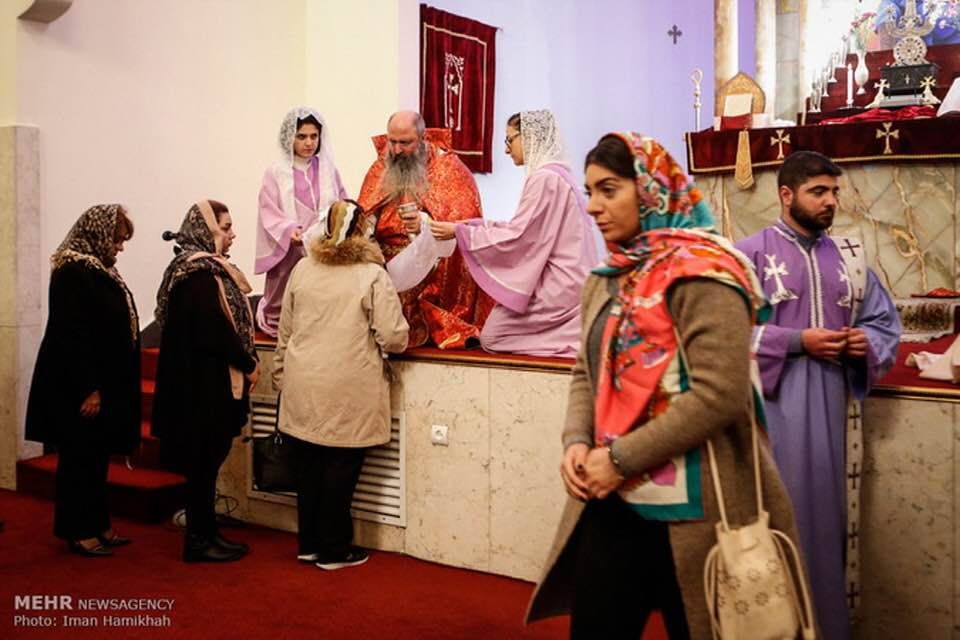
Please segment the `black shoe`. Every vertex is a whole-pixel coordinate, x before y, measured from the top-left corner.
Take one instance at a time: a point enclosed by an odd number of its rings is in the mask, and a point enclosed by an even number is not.
[[[246,552],[238,551],[231,551],[218,546],[210,539],[192,535],[188,535],[185,539],[183,550],[183,561],[188,563],[201,562],[225,562],[237,560],[243,557]]]
[[[246,553],[249,552],[249,546],[244,543],[232,541],[217,533],[211,538],[211,542],[215,545],[221,548],[229,551]]]
[[[316,562],[316,566],[325,570],[333,570],[360,565],[366,562],[369,558],[368,552],[359,548],[352,548],[345,554],[337,558],[323,560]]]
[[[132,540],[129,538],[124,537],[116,533],[109,539],[102,535],[98,535],[97,538],[104,547],[117,547],[131,544]]]
[[[102,544],[98,544],[90,549],[84,546],[78,541],[71,541],[69,544],[70,551],[76,554],[89,557],[104,557],[111,556],[114,554]]]

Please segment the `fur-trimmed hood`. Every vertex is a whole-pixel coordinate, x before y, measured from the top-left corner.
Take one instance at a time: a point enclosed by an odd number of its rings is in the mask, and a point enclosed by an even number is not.
[[[311,257],[321,263],[331,265],[343,265],[368,262],[381,265],[385,265],[385,259],[378,245],[375,241],[358,236],[350,237],[338,245],[334,245],[327,237],[319,236],[314,238],[309,247]]]

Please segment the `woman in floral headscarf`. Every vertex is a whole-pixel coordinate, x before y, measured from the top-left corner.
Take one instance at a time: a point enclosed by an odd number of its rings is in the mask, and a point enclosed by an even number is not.
[[[671,639],[712,637],[704,590],[704,562],[716,538],[717,504],[702,450],[711,439],[725,486],[727,513],[734,527],[756,519],[749,408],[751,326],[768,312],[763,293],[748,261],[725,239],[712,233],[713,218],[700,193],[660,143],[634,133],[606,135],[586,157],[587,212],[595,218],[612,254],[584,285],[581,347],[573,373],[563,443],[562,479],[570,497],[528,616],[530,620],[570,612],[572,638],[639,638],[651,610],[662,610]],[[766,446],[762,446],[760,464],[765,503],[771,515],[771,526],[793,535],[791,505]]]
[[[589,272],[599,261],[594,226],[585,212],[585,202],[566,161],[556,120],[548,109],[516,113],[508,119],[506,127],[506,152],[517,166],[525,166],[527,176],[517,211],[509,221],[490,221],[477,218],[461,223],[435,221],[430,224],[434,236],[441,240],[455,237],[468,268],[479,286],[497,302],[480,333],[481,344],[487,351],[546,356],[574,357],[579,342],[580,290]]]
[[[233,440],[247,421],[249,410],[249,391],[259,378],[259,365],[254,347],[253,316],[247,297],[251,289],[244,275],[228,259],[228,250],[235,236],[229,211],[220,202],[203,200],[190,207],[178,233],[165,232],[164,239],[176,240],[175,256],[165,271],[157,296],[156,320],[162,330],[152,424],[153,434],[161,439],[161,455],[187,476],[186,525],[183,558],[185,562],[209,562],[235,560],[247,553],[247,545],[226,540],[217,530],[214,505],[217,472],[228,455]]]
[[[269,336],[276,337],[285,285],[294,267],[304,255],[314,229],[322,228],[322,217],[334,201],[348,197],[334,162],[327,125],[319,113],[310,107],[297,107],[286,113],[278,137],[281,158],[265,170],[259,195],[259,211],[254,274],[266,273],[264,293],[256,309],[257,326]]]
[[[92,206],[79,218],[51,258],[48,318],[31,385],[26,418],[26,438],[55,445],[58,451],[54,527],[54,535],[68,541],[73,552],[89,556],[111,556],[110,548],[131,542],[111,528],[107,502],[107,475],[110,454],[132,454],[140,440],[140,357],[139,322],[133,298],[115,266],[117,254],[133,233],[133,226],[121,204]]]

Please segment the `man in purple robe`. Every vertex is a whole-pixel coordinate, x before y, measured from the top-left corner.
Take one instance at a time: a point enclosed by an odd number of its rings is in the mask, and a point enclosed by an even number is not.
[[[833,239],[824,233],[832,224],[838,201],[840,168],[824,155],[801,150],[786,158],[777,177],[782,216],[774,225],[736,244],[753,262],[775,311],[769,323],[755,329],[754,346],[762,376],[769,433],[775,458],[794,504],[801,545],[807,561],[818,620],[826,640],[846,640],[850,634],[848,605],[855,603],[855,589],[848,593],[845,577],[848,514],[847,489],[857,489],[860,469],[846,470],[848,435],[848,401],[861,401],[894,361],[902,328],[893,303],[874,273],[865,266],[862,246],[851,239]],[[853,411],[849,424],[859,430],[859,411]],[[858,500],[850,501],[850,512],[858,510]],[[858,442],[859,432],[850,435],[849,442]],[[862,456],[859,445],[850,450]]]

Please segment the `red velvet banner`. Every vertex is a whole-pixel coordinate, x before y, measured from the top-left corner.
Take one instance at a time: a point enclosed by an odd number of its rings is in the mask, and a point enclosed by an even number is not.
[[[839,163],[891,162],[932,162],[960,159],[960,116],[946,116],[939,118],[874,122],[857,122],[842,124],[748,130],[750,141],[750,156],[754,168],[779,166],[786,155],[798,150],[818,151]],[[686,134],[689,172],[693,174],[730,173],[735,172],[739,131],[706,131]]]
[[[452,131],[453,149],[467,166],[474,172],[492,172],[493,113],[495,70],[495,42],[496,28],[421,4],[420,8],[421,36],[420,110],[428,127],[446,128]]]

